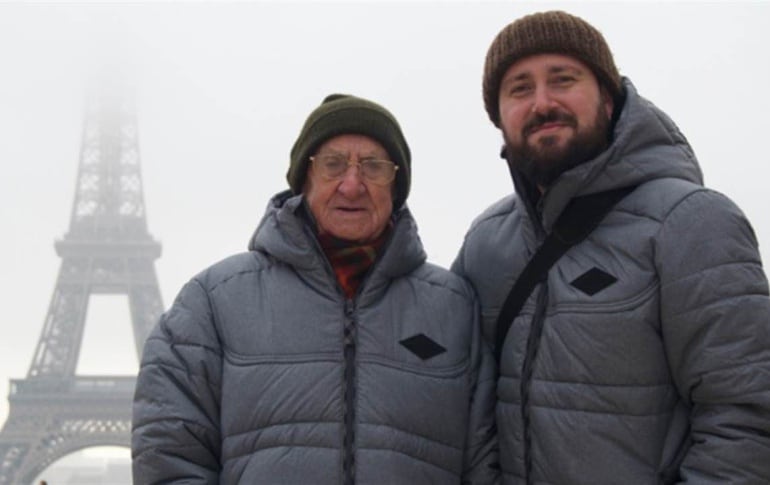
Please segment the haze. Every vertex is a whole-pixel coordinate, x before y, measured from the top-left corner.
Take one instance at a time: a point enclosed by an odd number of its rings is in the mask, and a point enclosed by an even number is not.
[[[431,261],[449,266],[472,219],[487,205],[513,190],[503,162],[497,157],[501,137],[485,116],[481,99],[481,74],[485,52],[494,35],[512,19],[532,11],[561,8],[583,17],[604,32],[622,74],[630,76],[641,94],[668,112],[691,142],[705,172],[706,184],[732,197],[753,222],[766,261],[770,242],[770,217],[767,210],[767,115],[770,111],[770,59],[770,3],[502,2],[398,2],[376,3],[237,2],[233,3],[92,3],[0,4],[0,209],[3,236],[0,240],[0,292],[3,311],[0,345],[0,421],[6,420],[8,379],[25,378],[49,303],[60,264],[52,243],[67,232],[78,164],[85,88],[98,72],[117,70],[136,96],[145,199],[150,233],[164,245],[156,267],[166,307],[184,282],[207,265],[244,248],[271,194],[284,189],[289,150],[307,114],[329,93],[339,92],[368,97],[385,105],[398,117],[413,152],[413,185],[409,201]],[[125,303],[101,297],[92,301],[92,320],[104,323],[88,329],[81,361],[83,373],[132,373],[136,370]]]

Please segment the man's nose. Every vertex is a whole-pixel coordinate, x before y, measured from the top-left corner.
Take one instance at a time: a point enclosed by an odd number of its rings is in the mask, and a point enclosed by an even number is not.
[[[532,100],[532,106],[531,110],[533,113],[544,114],[548,113],[553,108],[554,100],[550,91],[547,86],[538,86],[535,90]]]
[[[360,165],[357,163],[350,163],[347,168],[347,169],[338,186],[337,190],[347,197],[355,197],[366,191],[360,171]]]

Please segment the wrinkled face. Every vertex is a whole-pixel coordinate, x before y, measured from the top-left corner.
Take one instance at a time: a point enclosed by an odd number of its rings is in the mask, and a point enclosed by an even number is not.
[[[393,209],[393,181],[386,185],[377,185],[363,179],[355,165],[349,167],[342,178],[329,180],[321,176],[314,168],[314,164],[310,162],[303,191],[305,198],[318,226],[319,232],[349,241],[368,242],[378,237],[387,225]],[[350,162],[360,162],[367,159],[389,159],[389,155],[382,145],[368,136],[347,134],[329,139],[319,147],[315,154],[316,157],[329,154],[341,154]]]
[[[538,54],[521,59],[510,66],[502,78],[499,96],[501,127],[512,164],[542,190],[549,185],[563,172],[596,156],[608,146],[609,125],[613,107],[611,98],[604,93],[590,68],[575,58],[558,54]]]

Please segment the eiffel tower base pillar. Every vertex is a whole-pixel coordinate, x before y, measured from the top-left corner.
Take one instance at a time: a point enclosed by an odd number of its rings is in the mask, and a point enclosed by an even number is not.
[[[9,417],[0,435],[0,485],[21,485],[32,484],[32,480],[58,459],[81,449],[97,446],[130,446],[131,404],[135,382],[135,377],[90,376],[73,378],[69,381],[34,378],[12,381],[9,399],[10,407]]]

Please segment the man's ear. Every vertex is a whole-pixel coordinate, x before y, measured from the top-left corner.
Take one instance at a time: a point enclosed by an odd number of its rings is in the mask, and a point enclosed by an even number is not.
[[[602,104],[606,115],[608,120],[612,119],[613,112],[614,108],[614,102],[612,97],[608,91],[604,87],[600,87],[600,95]]]

